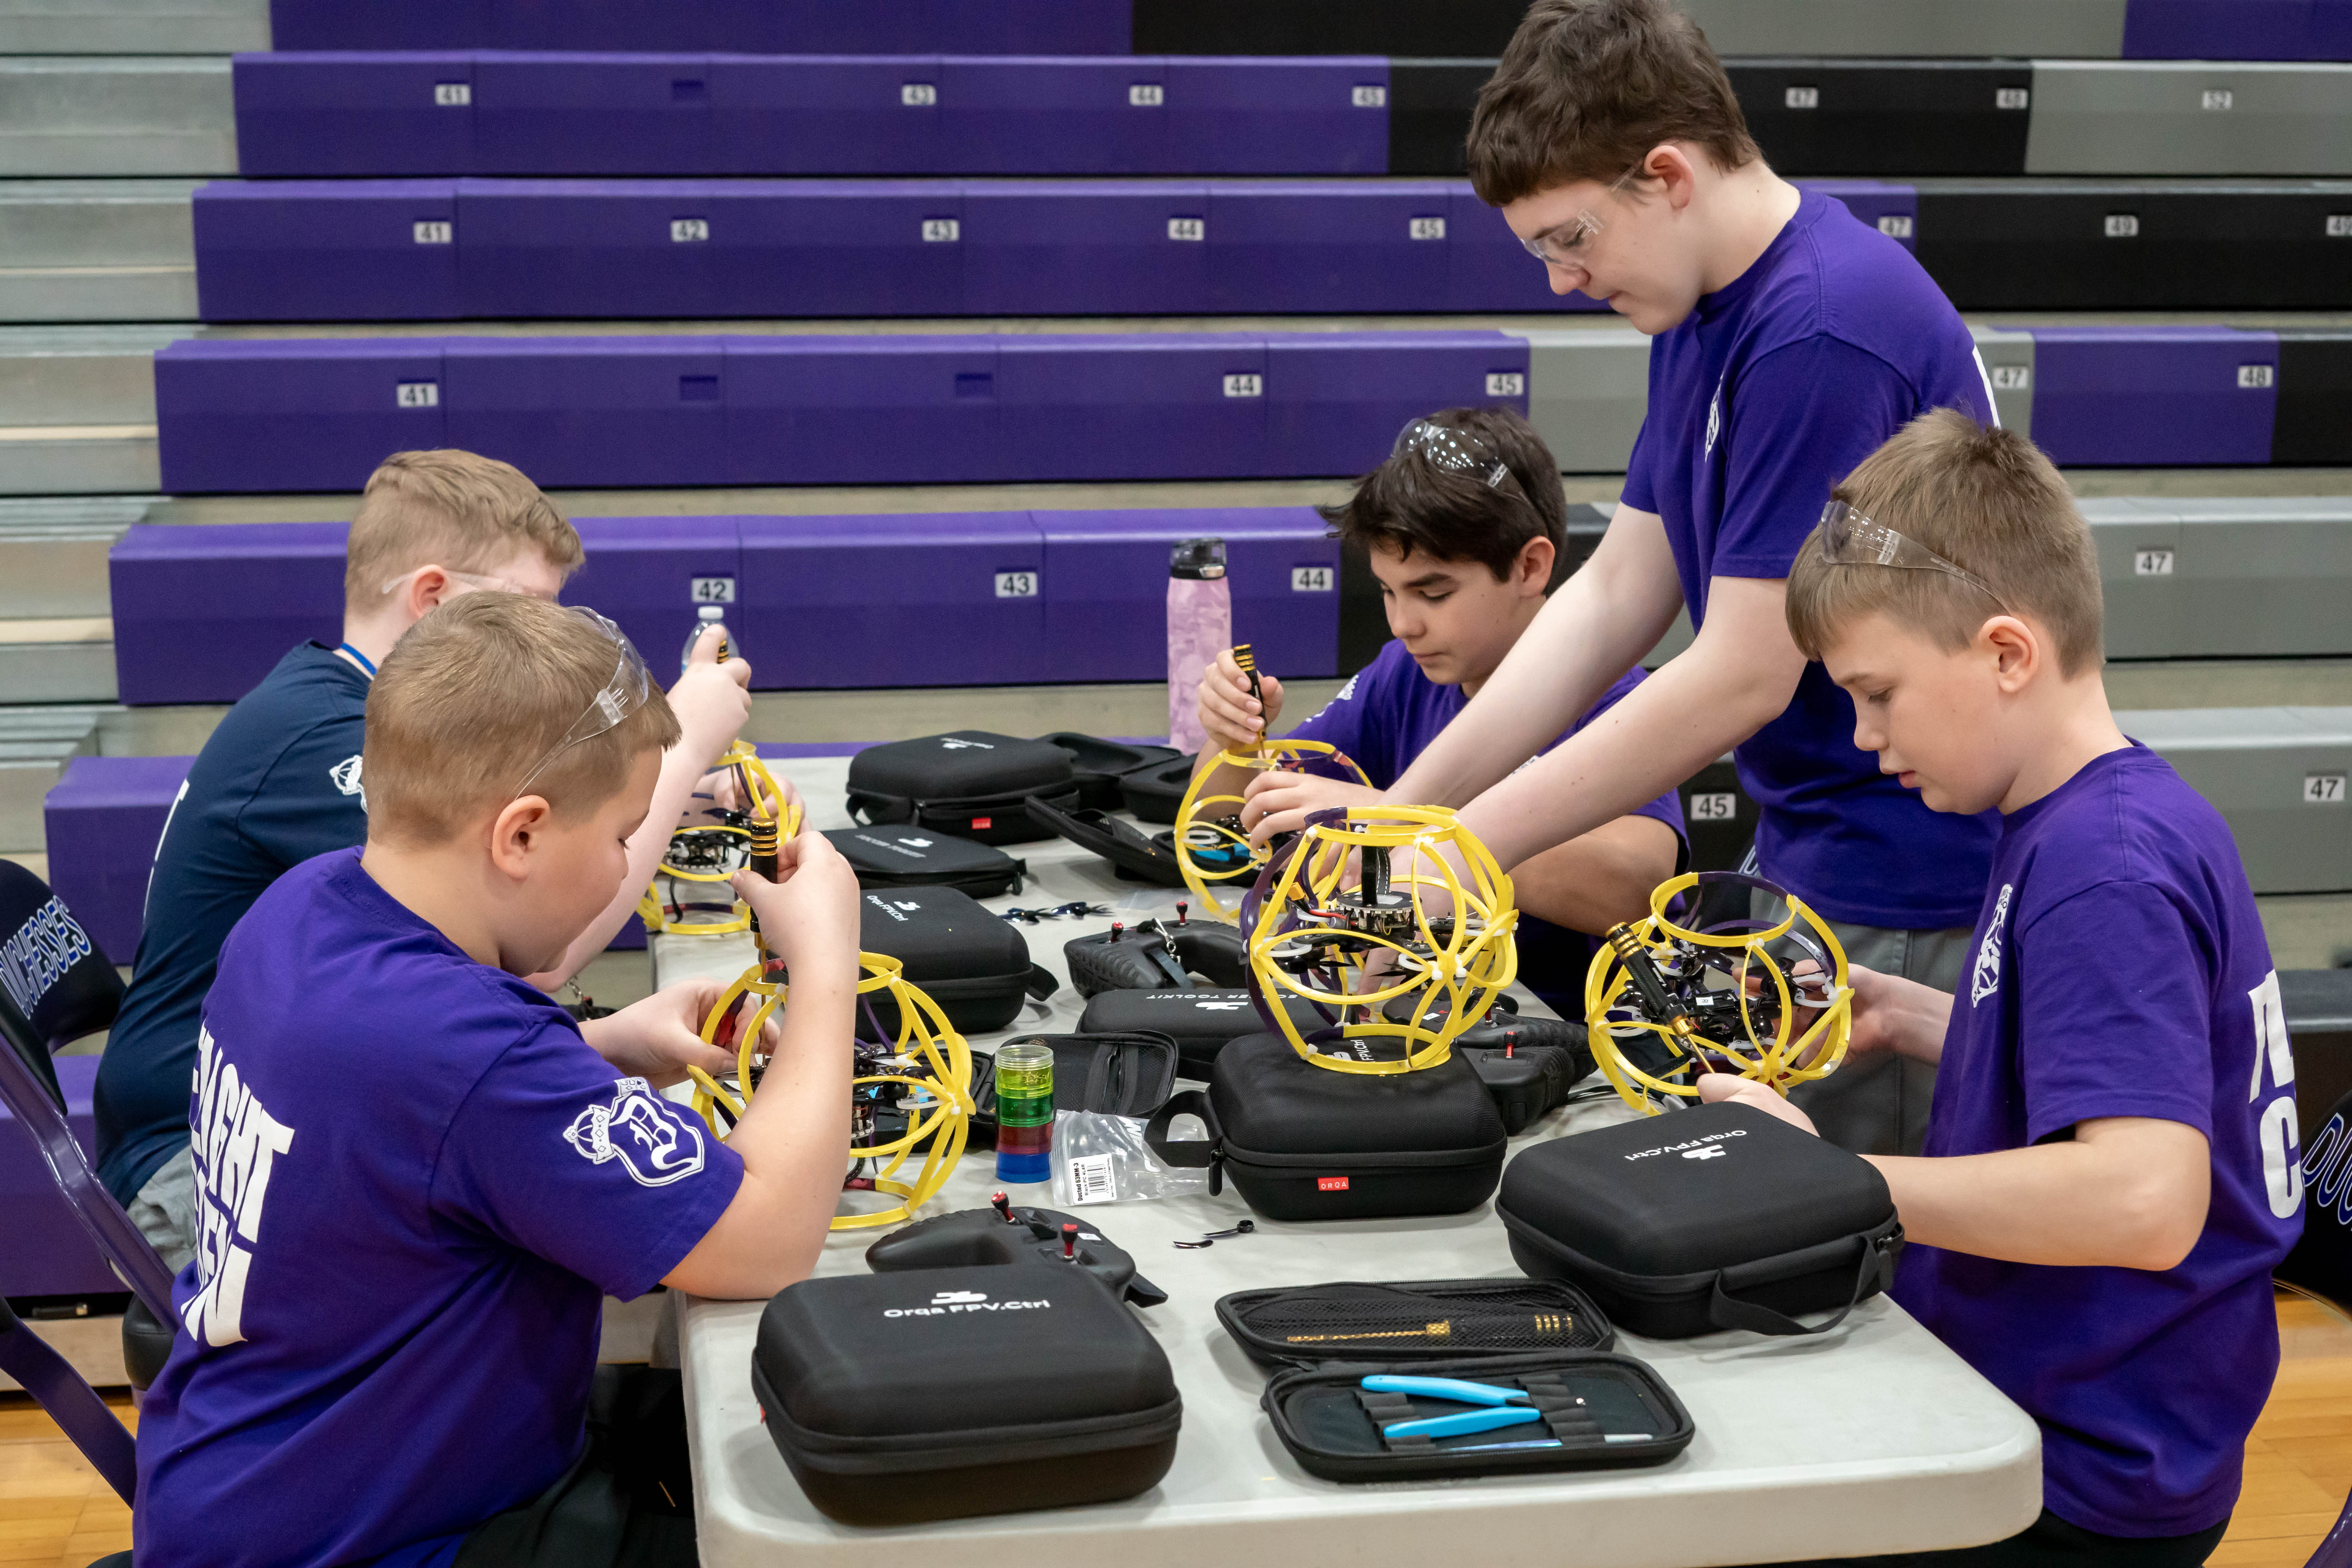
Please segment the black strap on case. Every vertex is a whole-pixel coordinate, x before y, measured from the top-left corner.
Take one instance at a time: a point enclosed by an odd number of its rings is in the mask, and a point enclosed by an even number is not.
[[[1148,1147],[1165,1163],[1172,1167],[1209,1170],[1211,1195],[1221,1194],[1223,1188],[1223,1131],[1205,1090],[1186,1090],[1171,1097],[1147,1125],[1144,1135]],[[1199,1116],[1210,1134],[1206,1140],[1173,1141],[1167,1135],[1175,1118],[1186,1114]]]
[[[1822,1334],[1838,1326],[1867,1294],[1892,1287],[1894,1248],[1901,1235],[1900,1226],[1885,1237],[1851,1237],[1762,1261],[1718,1270],[1714,1279],[1708,1310],[1710,1321],[1719,1327],[1778,1336]],[[1785,1314],[1728,1294],[1732,1289],[1748,1289],[1817,1272],[1832,1259],[1824,1257],[1851,1244],[1859,1245],[1860,1254],[1853,1289],[1847,1304],[1823,1323],[1811,1328]]]

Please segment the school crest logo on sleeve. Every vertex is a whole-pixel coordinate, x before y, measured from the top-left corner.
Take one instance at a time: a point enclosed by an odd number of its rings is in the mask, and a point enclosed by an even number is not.
[[[656,1188],[692,1176],[704,1169],[706,1153],[702,1131],[656,1097],[642,1077],[619,1079],[609,1104],[593,1104],[581,1111],[562,1135],[582,1157],[597,1166],[618,1160],[630,1177],[641,1185]]]
[[[1703,458],[1710,459],[1721,432],[1721,404],[1723,393],[1723,381],[1719,379],[1718,385],[1709,404],[1708,417],[1705,434]]]
[[[1971,1008],[1998,992],[2000,977],[2002,939],[2006,917],[2013,889],[2013,884],[2004,884],[1999,892],[1992,916],[1976,957],[1971,984]]]

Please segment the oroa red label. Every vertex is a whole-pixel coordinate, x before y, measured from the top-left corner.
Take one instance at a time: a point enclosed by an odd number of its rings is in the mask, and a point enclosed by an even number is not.
[[[974,830],[992,828],[992,817],[976,817],[971,820],[971,826]]]
[[[1324,1176],[1318,1178],[1318,1191],[1327,1192],[1348,1191],[1349,1184],[1349,1178],[1346,1176]]]

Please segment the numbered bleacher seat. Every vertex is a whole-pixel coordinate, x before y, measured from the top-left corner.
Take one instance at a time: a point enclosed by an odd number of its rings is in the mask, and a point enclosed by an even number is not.
[[[2034,328],[2033,439],[2060,466],[2260,465],[2271,461],[2273,422],[2278,402],[2278,340],[2273,333],[2219,327],[2134,325]]]

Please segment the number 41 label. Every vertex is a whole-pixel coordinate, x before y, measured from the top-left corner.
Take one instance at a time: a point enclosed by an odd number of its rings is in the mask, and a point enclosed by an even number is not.
[[[1032,571],[1006,571],[994,574],[994,596],[1001,599],[1035,597],[1038,593],[1038,574]]]
[[[2343,805],[2347,800],[2347,774],[2339,773],[2310,773],[2304,780],[2302,799],[2305,804]]]

